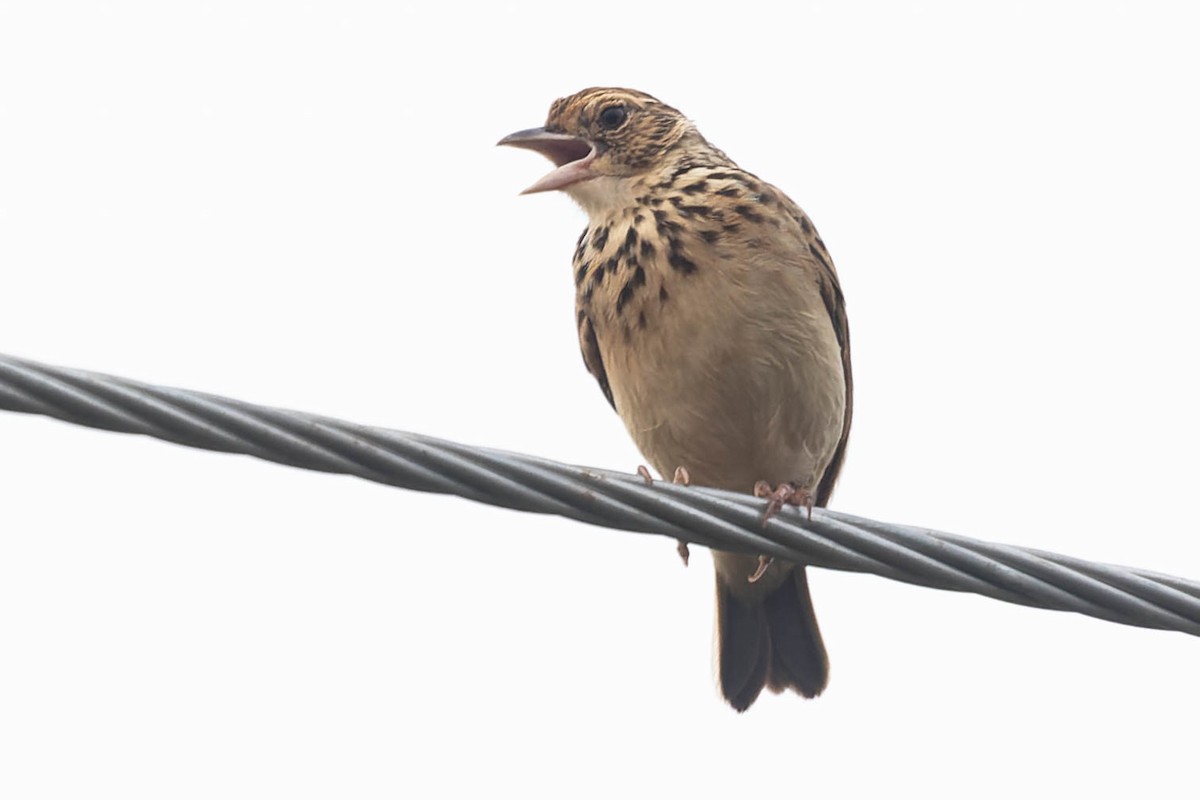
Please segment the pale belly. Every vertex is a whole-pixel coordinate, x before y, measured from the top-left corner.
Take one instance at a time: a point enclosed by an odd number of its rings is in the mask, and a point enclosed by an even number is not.
[[[679,466],[686,468],[693,483],[749,493],[760,479],[774,485],[789,481],[813,490],[834,455],[843,427],[845,391],[840,352],[823,308],[807,315],[791,306],[777,314],[729,314],[708,320],[678,320],[648,332],[636,348],[611,348],[601,344],[617,409],[641,452],[662,475],[669,478]]]

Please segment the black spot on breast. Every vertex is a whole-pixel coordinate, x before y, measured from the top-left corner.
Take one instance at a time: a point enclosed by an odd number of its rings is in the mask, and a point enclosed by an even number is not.
[[[681,225],[678,221],[671,219],[668,213],[663,210],[655,210],[654,214],[656,222],[656,227],[659,233],[665,237],[670,238],[681,229]]]
[[[697,164],[686,164],[676,169],[669,178],[670,185],[674,185],[678,178],[686,174],[699,168],[701,166]]]
[[[706,243],[711,244],[715,244],[720,238],[720,232],[713,230],[701,230],[699,233]]]
[[[626,283],[618,295],[615,306],[616,313],[621,314],[624,308],[632,298],[635,290],[631,283]]]
[[[813,228],[811,222],[806,216],[800,215],[798,219],[802,229],[805,234],[810,235],[813,233]]]
[[[598,272],[603,272],[604,274],[615,273],[619,265],[619,258],[615,256],[606,261],[603,270],[598,270]]]
[[[754,223],[760,223],[765,219],[763,215],[759,213],[749,206],[745,205],[737,205],[734,209],[735,212],[746,219]]]
[[[591,245],[597,250],[603,250],[607,243],[609,234],[609,226],[604,226],[593,235]]]
[[[634,296],[637,290],[646,283],[646,274],[644,269],[639,265],[637,265],[619,293],[616,302],[616,311],[619,315]]]
[[[578,267],[575,274],[575,283],[578,287],[583,281],[586,276],[590,264],[587,262],[581,262]]]
[[[647,325],[647,321],[646,316],[644,310],[639,313],[637,324],[639,329],[645,329]]]
[[[674,196],[669,199],[672,204],[682,217],[686,218],[699,217],[706,218],[712,215],[712,211],[708,206],[701,204],[689,204],[684,202],[684,198],[678,196]]]
[[[633,254],[638,242],[638,235],[636,229],[631,226],[628,230],[625,238],[623,247],[625,252],[629,254]]]
[[[665,304],[669,298],[669,294],[667,290],[665,286],[660,286],[659,293],[659,298],[660,304]]]
[[[716,194],[730,198],[737,197],[741,194],[738,189],[734,187],[727,187],[717,191]]]
[[[648,239],[642,239],[640,247],[640,252],[643,257],[649,257],[653,255],[655,251],[655,248],[652,242]]]
[[[682,188],[682,192],[689,195],[693,195],[705,191],[708,185],[706,180],[702,180],[688,185]]]
[[[707,178],[713,180],[727,180],[737,178],[734,174],[718,171],[707,174]]]
[[[634,224],[641,224],[645,219],[644,215],[640,211],[634,215]]]
[[[698,269],[695,264],[678,250],[672,249],[668,254],[668,261],[672,268],[686,275],[694,274]]]

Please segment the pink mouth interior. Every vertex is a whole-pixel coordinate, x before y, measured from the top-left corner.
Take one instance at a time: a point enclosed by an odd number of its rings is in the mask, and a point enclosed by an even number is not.
[[[592,147],[583,141],[567,139],[544,141],[538,143],[537,149],[557,166],[561,167],[566,164],[586,158],[591,153]]]

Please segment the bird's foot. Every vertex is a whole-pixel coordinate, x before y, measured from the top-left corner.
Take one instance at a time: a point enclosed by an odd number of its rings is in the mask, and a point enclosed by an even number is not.
[[[677,540],[677,552],[685,568],[689,565],[690,555],[690,551],[688,543],[682,540]]]
[[[672,483],[685,486],[690,485],[690,476],[685,467],[678,466],[674,473]],[[689,565],[690,553],[688,543],[682,540],[677,540],[677,551],[685,567]]]
[[[753,574],[748,577],[748,583],[755,583],[763,577],[774,560],[773,557],[760,555],[758,564]]]
[[[690,485],[690,477],[687,470],[681,466],[676,468],[672,482],[676,484],[685,486]],[[688,543],[682,540],[677,540],[677,552],[682,561],[684,566],[687,567],[690,559],[690,552]],[[654,482],[653,478],[646,465],[639,465],[636,471],[639,476],[643,478],[647,486],[652,486]]]
[[[754,496],[762,498],[768,498],[768,502],[762,520],[764,526],[786,505],[792,505],[805,508],[810,520],[814,501],[811,492],[807,489],[788,482],[773,488],[765,481],[758,481],[754,488]]]

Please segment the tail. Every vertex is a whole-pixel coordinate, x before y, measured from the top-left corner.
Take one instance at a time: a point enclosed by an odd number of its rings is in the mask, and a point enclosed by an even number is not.
[[[781,585],[761,599],[736,598],[723,576],[717,575],[717,612],[719,679],[723,696],[739,712],[746,710],[757,698],[764,686],[777,693],[791,688],[805,697],[816,697],[825,688],[828,678],[828,660],[813,608],[804,566],[795,566]]]

